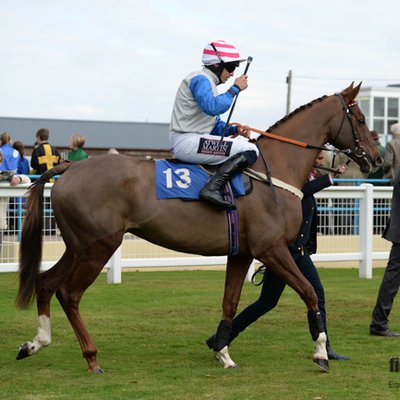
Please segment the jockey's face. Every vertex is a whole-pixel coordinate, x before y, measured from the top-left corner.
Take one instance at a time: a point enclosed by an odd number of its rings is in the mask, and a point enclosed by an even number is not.
[[[221,83],[226,83],[229,78],[234,76],[234,71],[230,72],[226,69],[224,68],[220,76]]]

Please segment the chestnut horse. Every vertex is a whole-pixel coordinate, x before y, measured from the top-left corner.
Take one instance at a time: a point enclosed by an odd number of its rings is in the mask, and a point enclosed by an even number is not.
[[[38,309],[38,332],[32,341],[21,344],[17,360],[32,355],[51,343],[50,302],[54,292],[73,328],[91,372],[103,373],[96,357],[97,350],[79,312],[79,304],[84,292],[94,281],[122,241],[125,232],[129,232],[156,244],[177,251],[208,256],[228,255],[229,242],[226,213],[209,204],[199,201],[157,200],[155,190],[155,163],[151,160],[138,160],[124,155],[105,155],[74,164],[62,164],[45,173],[29,190],[26,216],[23,227],[20,254],[19,291],[16,303],[22,308],[28,307],[35,295]],[[319,98],[289,114],[270,128],[268,132],[282,137],[313,144],[310,149],[261,136],[256,141],[273,177],[285,182],[292,191],[254,180],[252,193],[237,200],[239,235],[239,254],[228,257],[222,311],[222,319],[217,330],[214,348],[215,354],[225,367],[236,367],[229,355],[227,346],[232,320],[236,312],[244,280],[250,264],[254,258],[265,264],[297,292],[307,306],[310,331],[315,344],[313,359],[324,371],[329,370],[325,345],[326,337],[321,324],[316,295],[311,285],[303,276],[292,259],[287,246],[295,238],[301,223],[301,200],[293,192],[300,191],[322,146],[328,142],[340,149],[347,149],[347,154],[359,164],[362,171],[366,173],[382,163],[379,152],[371,136],[363,115],[355,100],[361,84],[356,87],[352,84],[339,94]],[[52,206],[66,249],[60,260],[48,271],[39,273],[41,261],[43,213],[43,186],[50,178],[58,174],[62,175],[53,186],[51,193]],[[259,172],[265,172],[265,164],[260,156],[252,168]]]

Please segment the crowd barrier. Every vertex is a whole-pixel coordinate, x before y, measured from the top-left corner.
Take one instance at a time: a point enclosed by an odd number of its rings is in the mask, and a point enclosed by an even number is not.
[[[318,252],[312,257],[318,266],[355,265],[359,270],[359,277],[371,279],[373,263],[379,261],[384,262],[388,258],[390,243],[381,238],[390,210],[392,186],[374,186],[368,183],[357,186],[333,186],[322,191],[316,195],[319,211]],[[107,271],[107,280],[111,283],[121,282],[121,270],[125,268],[178,267],[223,266],[226,262],[226,257],[205,257],[180,253],[157,246],[130,234],[126,234],[122,244],[105,267]],[[2,240],[0,255],[0,272],[13,272],[18,270],[18,261],[20,234],[25,213],[24,196],[29,185],[24,184],[13,187],[5,183],[0,183],[0,205],[7,212],[0,221],[0,231]],[[51,207],[50,194],[51,184],[46,184],[44,191],[45,201],[43,240],[43,261],[41,267],[44,270],[52,267],[62,255],[65,247],[55,222]]]

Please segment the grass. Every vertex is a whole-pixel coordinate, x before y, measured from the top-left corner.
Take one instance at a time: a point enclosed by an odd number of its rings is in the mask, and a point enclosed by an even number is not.
[[[352,356],[351,362],[330,362],[330,372],[326,374],[319,371],[311,360],[313,346],[308,330],[305,305],[291,289],[286,289],[278,307],[247,330],[231,345],[230,355],[242,368],[225,370],[220,367],[204,344],[204,339],[214,331],[220,319],[220,305],[223,291],[224,273],[219,271],[133,272],[124,273],[122,285],[107,285],[103,273],[88,290],[81,303],[81,311],[98,349],[98,360],[106,372],[103,376],[89,374],[73,331],[56,300],[52,302],[52,344],[33,357],[19,361],[14,360],[19,344],[32,339],[36,332],[36,308],[24,311],[16,309],[14,302],[17,284],[17,274],[0,274],[0,399],[32,400],[65,399],[106,400],[129,399],[197,400],[214,399],[222,400],[281,399],[289,400],[372,399],[398,399],[400,395],[400,374],[389,372],[389,357],[400,356],[400,339],[372,337],[368,335],[369,322],[383,270],[375,270],[373,280],[360,280],[355,269],[321,269],[320,274],[326,290],[329,334],[333,346],[337,352]],[[240,309],[255,299],[260,289],[245,283]],[[395,304],[391,317],[393,330],[400,330],[399,312]]]

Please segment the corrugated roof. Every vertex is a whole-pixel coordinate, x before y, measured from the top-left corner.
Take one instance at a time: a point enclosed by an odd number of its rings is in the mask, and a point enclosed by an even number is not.
[[[19,140],[28,146],[32,146],[35,141],[35,135],[38,129],[43,128],[48,128],[50,132],[49,142],[55,146],[62,147],[68,147],[70,136],[74,133],[80,133],[86,137],[85,147],[96,148],[138,149],[157,150],[168,150],[170,147],[168,139],[168,123],[126,122],[52,119],[32,118],[0,117],[0,133],[6,131],[10,134],[13,141]]]

